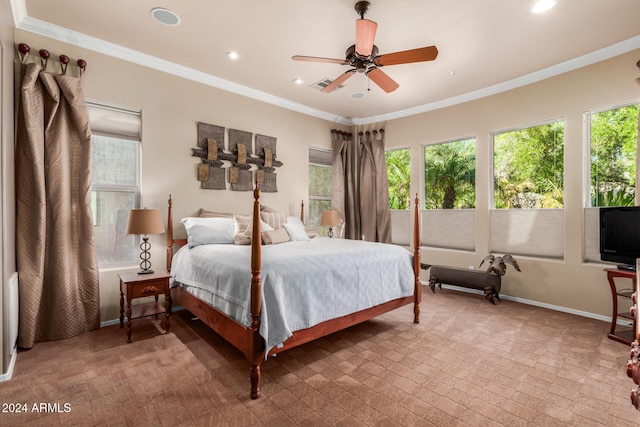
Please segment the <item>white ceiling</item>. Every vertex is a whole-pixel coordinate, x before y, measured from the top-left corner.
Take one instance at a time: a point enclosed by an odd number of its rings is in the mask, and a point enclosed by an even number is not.
[[[295,54],[343,59],[347,48],[355,42],[356,0],[120,0],[98,1],[76,0],[12,0],[17,27],[208,84],[327,119],[345,123],[364,123],[409,115],[465,101],[522,85],[640,48],[640,0],[558,0],[556,8],[537,16],[530,11],[535,0],[370,0],[371,8],[365,17],[379,23],[375,42],[381,54],[433,45],[440,51],[436,61],[383,67],[384,71],[401,86],[387,95],[361,73],[347,80],[345,87],[327,95],[309,86],[325,78],[334,79],[349,68],[342,65],[294,61],[290,58]],[[165,7],[180,15],[181,24],[173,27],[156,23],[149,13],[155,7]],[[230,61],[225,54],[236,50],[240,56],[237,61]],[[364,99],[352,99],[352,93],[365,93]],[[297,77],[305,81],[301,86],[292,83]]]

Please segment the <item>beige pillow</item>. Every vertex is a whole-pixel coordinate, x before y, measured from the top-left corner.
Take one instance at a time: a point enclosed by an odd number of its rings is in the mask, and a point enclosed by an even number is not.
[[[243,215],[233,215],[235,232],[234,237],[234,243],[240,245],[251,245],[251,228],[248,227],[251,223],[251,217]],[[249,234],[245,233],[249,230]]]
[[[205,218],[233,218],[234,216],[233,214],[229,213],[220,213],[206,210],[202,208],[200,208],[198,213],[198,217]]]
[[[309,238],[311,239],[316,237],[317,233],[314,227],[305,227],[305,231]]]
[[[285,228],[279,228],[272,230],[264,232],[262,238],[263,242],[268,245],[271,244],[277,244],[284,243],[290,241],[290,237]]]
[[[259,214],[261,215],[261,220],[265,222],[270,225],[273,229],[277,229],[282,228],[282,224],[283,224],[288,220],[285,214],[278,212],[269,212],[263,211]]]
[[[238,215],[233,214],[234,222],[234,243],[240,245],[251,245],[252,229],[252,216]],[[271,226],[263,221],[261,221],[261,231],[263,235],[264,232],[274,230]]]

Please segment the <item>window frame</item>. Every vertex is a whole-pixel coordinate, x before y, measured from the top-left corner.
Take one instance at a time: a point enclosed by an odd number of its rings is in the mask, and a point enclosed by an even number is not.
[[[411,146],[397,146],[399,147],[387,148],[385,150],[385,164],[387,168],[387,181],[389,175],[388,164],[386,161],[386,153],[392,151],[407,150],[409,154],[409,200],[406,209],[391,209],[393,212],[394,210],[401,211],[409,211],[412,205],[411,194],[411,177],[412,179],[411,172]]]
[[[309,192],[310,184],[310,173],[307,174],[309,180],[307,186],[309,205],[307,212],[307,226],[316,225],[316,231],[320,234],[322,230],[326,231],[329,228],[320,226],[320,218],[317,218],[317,221],[312,221],[311,210],[312,212],[311,205],[312,201],[327,201],[332,202],[332,196],[317,196],[313,195]],[[310,147],[308,148],[309,156],[309,167],[314,166],[329,168],[331,171],[333,166],[330,162],[324,163],[312,160],[311,152],[314,151],[332,155],[333,151],[331,148]]]
[[[429,211],[441,209],[442,208],[432,209],[427,209],[426,206],[427,201],[426,172],[426,167],[425,150],[427,147],[431,147],[439,145],[459,142],[472,140],[474,141],[475,155],[475,160],[476,179],[474,183],[474,191],[476,198],[476,206],[468,209],[477,209],[477,164],[477,149],[478,139],[476,135],[449,139],[447,140],[429,143],[421,144],[421,158],[420,163],[421,167],[420,180],[422,203],[420,209],[422,211]],[[459,209],[458,207],[453,209]]]
[[[495,137],[496,135],[510,132],[519,131],[539,126],[548,125],[559,122],[563,122],[564,129],[566,132],[566,117],[562,116],[543,121],[530,123],[515,127],[510,127],[492,131],[489,135],[490,172],[488,176],[490,183],[490,198],[489,202],[490,210],[511,210],[507,208],[497,208],[495,201]],[[562,159],[563,169],[563,200],[565,193],[565,180],[564,176],[565,156],[565,151],[563,148],[563,155]],[[529,208],[532,209],[564,209],[564,202],[562,208]],[[563,147],[565,143],[564,135],[567,133],[563,132]]]
[[[628,102],[611,105],[583,112],[583,147],[585,155],[583,157],[583,177],[584,181],[583,192],[583,208],[598,208],[601,206],[592,206],[591,203],[591,133],[591,117],[593,114],[597,114],[613,110],[632,106],[636,105],[640,105],[640,98]],[[636,152],[636,164],[638,160]],[[636,188],[639,183],[636,181]],[[640,115],[640,107],[639,109],[639,117]]]
[[[92,131],[92,146],[94,136],[108,140],[127,141],[136,143],[135,154],[136,158],[135,165],[136,170],[135,177],[135,185],[124,185],[94,184],[93,179],[90,188],[91,195],[101,192],[107,192],[133,194],[134,202],[132,209],[139,209],[141,205],[142,165],[142,134],[140,130],[138,138],[132,136],[127,134],[119,134],[115,128],[112,132]],[[95,109],[111,111],[118,113],[132,115],[138,117],[140,128],[142,127],[142,112],[138,110],[115,106],[94,101],[87,101],[87,107]],[[139,266],[138,258],[137,254],[127,261],[122,261],[112,262],[105,264],[98,259],[98,267],[100,271],[112,269],[118,269]],[[97,208],[98,214],[93,219],[94,227],[101,226],[101,219]],[[134,238],[136,247],[140,245],[141,237],[137,234]],[[101,199],[97,198],[96,205],[99,205]]]

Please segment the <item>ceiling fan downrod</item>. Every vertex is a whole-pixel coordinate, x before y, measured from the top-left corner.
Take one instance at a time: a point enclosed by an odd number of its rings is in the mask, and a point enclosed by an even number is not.
[[[364,19],[364,14],[368,11],[370,7],[370,3],[367,1],[360,1],[355,4],[355,8],[356,12],[360,15],[361,19]]]

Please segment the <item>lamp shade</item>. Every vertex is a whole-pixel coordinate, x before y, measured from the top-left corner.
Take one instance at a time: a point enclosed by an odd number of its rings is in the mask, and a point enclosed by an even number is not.
[[[156,234],[164,233],[165,229],[159,209],[144,209],[134,209],[130,210],[128,220],[127,229],[126,233],[139,235]]]
[[[328,226],[330,227],[337,226],[340,224],[340,219],[339,214],[337,210],[325,210],[322,214],[320,226]]]

